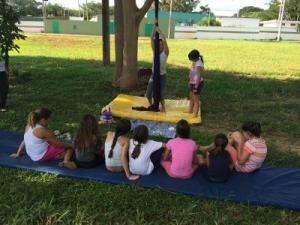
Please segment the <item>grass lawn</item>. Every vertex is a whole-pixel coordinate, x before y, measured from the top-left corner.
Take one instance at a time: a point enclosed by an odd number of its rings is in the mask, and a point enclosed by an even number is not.
[[[300,44],[284,42],[218,41],[192,40],[169,40],[170,52],[168,71],[167,98],[185,98],[188,94],[186,87],[189,64],[187,57],[188,52],[194,48],[200,49],[204,57],[207,71],[205,75],[206,82],[202,98],[202,106],[203,124],[193,128],[193,137],[201,144],[208,144],[217,132],[226,132],[239,128],[243,121],[253,119],[261,122],[269,148],[268,164],[277,166],[300,167],[299,145],[300,127],[300,62]],[[256,207],[226,202],[194,198],[177,194],[172,194],[156,190],[145,190],[137,187],[105,185],[93,182],[76,180],[22,170],[0,168],[0,224],[79,224],[233,224],[300,224],[300,214],[292,211],[275,209],[271,207]],[[54,111],[51,128],[69,131],[75,133],[81,117],[88,112],[99,116],[99,110],[121,91],[110,86],[114,70],[113,65],[105,68],[101,65],[102,55],[102,47],[100,38],[91,36],[29,35],[27,41],[20,41],[21,53],[12,53],[12,65],[18,73],[16,77],[11,83],[11,91],[9,97],[9,113],[0,114],[0,129],[19,131],[24,129],[27,114],[38,106],[43,105]],[[149,40],[139,39],[139,61],[141,67],[150,67],[152,59]]]

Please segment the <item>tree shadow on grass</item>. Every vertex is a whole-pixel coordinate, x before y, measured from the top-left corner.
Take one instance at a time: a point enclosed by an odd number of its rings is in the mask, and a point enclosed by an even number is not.
[[[100,109],[119,94],[120,90],[112,86],[114,70],[114,65],[103,67],[102,62],[94,60],[42,57],[16,56],[11,58],[14,68],[18,70],[20,75],[25,74],[30,79],[24,82],[16,80],[12,85],[11,92],[9,96],[10,112],[4,115],[0,123],[1,129],[19,130],[23,128],[25,119],[28,112],[41,105],[51,108],[54,112],[53,127],[59,128],[64,124],[71,128],[77,126],[83,114],[87,113],[100,114]],[[265,133],[285,133],[289,138],[294,139],[300,136],[299,116],[300,100],[299,92],[300,80],[282,80],[265,77],[260,77],[217,70],[208,70],[205,74],[205,85],[202,94],[202,116],[203,122],[199,129],[200,132],[205,133],[207,129],[224,131],[238,129],[242,122],[248,120],[255,120],[261,122]],[[188,98],[187,78],[188,74],[188,68],[169,65],[168,69],[166,97],[171,99]],[[131,94],[144,94],[145,84],[130,92],[124,92]],[[141,61],[139,66],[151,68],[151,64]]]

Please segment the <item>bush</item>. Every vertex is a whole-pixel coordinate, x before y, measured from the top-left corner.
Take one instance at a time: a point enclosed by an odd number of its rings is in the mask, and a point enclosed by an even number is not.
[[[198,22],[198,25],[201,26],[221,26],[221,22],[217,20],[214,18],[210,18],[210,19],[206,17],[207,18],[204,18]]]

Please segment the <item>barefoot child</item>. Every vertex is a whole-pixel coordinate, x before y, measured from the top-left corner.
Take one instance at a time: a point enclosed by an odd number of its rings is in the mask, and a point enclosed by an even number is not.
[[[130,140],[129,155],[129,165],[130,171],[134,174],[143,175],[147,175],[151,174],[154,169],[159,167],[161,159],[163,152],[163,142],[157,142],[152,140],[148,140],[149,134],[148,128],[144,125],[139,125],[141,126],[136,127],[134,131],[133,139]]]
[[[239,172],[249,173],[254,171],[260,168],[266,158],[267,154],[267,146],[264,139],[261,136],[261,127],[260,123],[252,122],[245,122],[242,127],[242,132],[237,131],[229,135],[229,141],[228,150],[231,156],[232,160],[234,164],[234,168]]]
[[[99,165],[103,158],[103,152],[102,143],[100,135],[98,128],[98,121],[94,116],[90,115],[85,115],[82,120],[80,126],[78,133],[75,140],[75,163],[77,167],[87,168],[91,168]]]
[[[190,102],[189,113],[194,115],[194,117],[197,117],[199,112],[200,103],[200,96],[202,89],[204,85],[204,80],[202,76],[201,76],[204,71],[204,63],[203,58],[200,54],[198,50],[192,50],[188,55],[189,59],[192,63],[189,76],[189,84],[190,98]]]
[[[176,178],[183,179],[187,179],[191,178],[198,167],[197,148],[196,144],[190,137],[190,126],[186,120],[180,120],[177,124],[176,129],[177,137],[169,141],[166,145],[166,149],[163,156],[163,160],[161,164],[169,176]]]
[[[77,167],[71,160],[72,155],[73,151],[72,145],[65,144],[57,140],[53,132],[48,129],[48,126],[52,112],[45,108],[40,108],[35,111],[30,113],[28,117],[28,121],[26,129],[24,136],[24,140],[21,144],[16,154],[12,154],[11,157],[16,158],[22,155],[25,149],[29,157],[34,161],[40,162],[44,162],[54,160],[58,160],[63,159],[63,162],[60,163],[60,166],[64,166],[68,168],[73,169]]]
[[[230,154],[226,151],[226,147],[228,143],[228,140],[225,134],[218,134],[215,138],[214,143],[208,146],[200,146],[200,150],[205,152],[206,153],[205,168],[205,174],[204,174],[207,179],[212,182],[223,182],[227,181],[231,173],[230,165],[231,161]]]
[[[130,133],[131,127],[130,121],[124,119],[120,119],[122,120],[117,121],[116,125],[115,132],[109,132],[107,133],[107,137],[105,143],[105,162],[107,170],[111,171],[112,172],[121,172],[125,171],[126,176],[130,180],[135,180],[139,178],[138,176],[134,176],[130,173],[129,169],[128,160],[128,154],[129,141],[128,134]]]

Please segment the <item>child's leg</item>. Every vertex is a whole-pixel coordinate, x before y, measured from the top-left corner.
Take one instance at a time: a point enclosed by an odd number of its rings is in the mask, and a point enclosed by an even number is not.
[[[152,98],[153,100],[153,81],[151,79],[150,77],[150,79],[147,86],[146,94],[147,100],[148,98],[149,105],[152,105],[153,101]]]
[[[193,113],[194,103],[194,96],[193,92],[190,92],[190,96],[189,109],[189,113],[192,114]]]
[[[75,169],[77,167],[75,163],[72,161],[72,157],[74,152],[72,148],[67,148],[65,151],[64,159],[63,162],[63,166],[70,169]]]
[[[165,101],[166,100],[161,100],[161,112],[166,112]]]
[[[200,95],[196,94],[192,94],[194,95],[193,97],[194,101],[194,105],[193,112],[195,117],[197,117],[199,112],[200,100]]]

